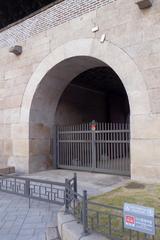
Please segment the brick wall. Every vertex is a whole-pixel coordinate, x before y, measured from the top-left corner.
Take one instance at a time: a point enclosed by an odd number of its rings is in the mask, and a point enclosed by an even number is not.
[[[71,20],[82,15],[92,11],[95,10],[100,7],[116,1],[117,0],[65,0],[55,5],[50,8],[23,21],[12,26],[11,27],[0,32],[0,47],[8,47],[19,42],[23,41],[32,36],[43,31],[54,27]]]

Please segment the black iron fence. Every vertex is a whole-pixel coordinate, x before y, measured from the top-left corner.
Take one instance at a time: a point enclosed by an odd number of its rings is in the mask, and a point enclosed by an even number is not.
[[[124,224],[123,209],[105,205],[97,203],[90,201],[88,201],[87,209],[88,215],[88,231],[95,231],[102,234],[110,239],[117,240],[148,240],[146,239],[159,240],[160,238],[160,218],[159,216],[155,216],[156,229],[156,235],[154,236],[143,233],[138,232],[131,230],[129,230],[124,228]]]
[[[14,176],[10,176],[6,175],[8,176],[1,176],[0,179],[0,191],[2,191],[8,193],[19,195],[25,197],[29,199],[29,207],[30,205],[30,200],[33,199],[62,205],[62,207],[65,203],[65,183],[56,182],[43,180],[27,178],[20,177]]]
[[[130,175],[130,128],[129,124],[123,123],[88,123],[84,124],[71,126],[57,126],[57,130],[56,157],[58,164],[58,168],[83,170],[101,172],[116,174],[125,175]]]
[[[32,199],[63,205],[65,206],[65,211],[67,214],[71,214],[76,218],[77,222],[83,224],[83,234],[86,235],[90,234],[92,232],[96,232],[101,234],[112,240],[160,240],[160,215],[155,215],[156,234],[157,235],[153,236],[125,229],[124,226],[123,209],[94,202],[89,200],[87,196],[87,191],[83,191],[83,194],[79,194],[77,191],[77,177],[75,173],[72,179],[65,179],[65,183],[55,182],[43,180],[27,178],[20,177],[14,176],[4,176],[0,177],[0,191],[1,191],[25,197],[29,199],[29,208],[30,206],[30,200]]]

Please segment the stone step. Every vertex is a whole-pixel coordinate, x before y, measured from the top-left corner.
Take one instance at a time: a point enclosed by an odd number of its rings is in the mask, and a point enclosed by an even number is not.
[[[9,174],[15,173],[15,167],[11,166],[8,167],[0,166],[0,174],[1,176]]]

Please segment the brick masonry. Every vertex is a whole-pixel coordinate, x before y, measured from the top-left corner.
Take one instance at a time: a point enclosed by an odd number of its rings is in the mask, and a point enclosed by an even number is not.
[[[82,15],[90,12],[93,11],[102,6],[104,6],[113,2],[117,0],[65,0],[55,5],[50,8],[23,21],[5,30],[0,32],[0,47],[6,47],[11,46],[17,43],[17,42],[21,42],[24,41],[30,37],[41,32],[52,28],[64,23]]]

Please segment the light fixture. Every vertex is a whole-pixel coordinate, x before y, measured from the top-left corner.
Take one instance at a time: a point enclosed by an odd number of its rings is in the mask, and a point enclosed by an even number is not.
[[[152,6],[152,2],[154,1],[150,0],[139,0],[135,3],[138,5],[140,9],[144,9],[149,8]]]
[[[93,33],[99,31],[99,26],[96,26],[92,28],[92,31]]]
[[[106,34],[102,34],[100,41],[101,43],[105,43],[104,42],[106,38]]]
[[[9,49],[9,52],[13,53],[18,56],[18,55],[22,54],[22,46],[16,45],[12,47]]]

